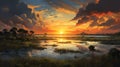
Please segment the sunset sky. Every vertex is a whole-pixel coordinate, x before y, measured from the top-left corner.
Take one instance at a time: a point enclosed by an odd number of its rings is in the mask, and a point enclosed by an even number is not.
[[[48,33],[49,34],[78,34],[82,32],[84,32],[92,34],[111,33],[119,32],[120,30],[120,0],[0,0],[0,30],[2,30],[4,28],[10,29],[12,27],[24,28],[26,29],[35,31],[36,34]]]

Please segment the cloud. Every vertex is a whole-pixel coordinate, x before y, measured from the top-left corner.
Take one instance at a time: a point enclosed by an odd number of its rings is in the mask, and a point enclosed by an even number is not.
[[[27,5],[23,3],[19,3],[19,0],[11,0],[13,1],[5,0],[0,0],[0,9],[1,7],[0,12],[0,20],[7,24],[9,24],[9,22],[7,22],[10,18],[16,15],[20,16],[21,14],[25,14],[30,18],[31,18],[35,15],[31,14],[31,9],[28,8]]]
[[[90,20],[89,17],[83,17],[79,19],[77,25],[76,23],[77,26],[85,23]]]
[[[82,16],[89,15],[94,13],[98,13],[109,12],[120,12],[120,6],[119,8],[120,4],[120,1],[118,0],[100,0],[98,4],[94,3],[91,3],[86,6],[86,9],[79,9],[79,11],[76,16],[76,18],[75,16],[73,20],[75,20]]]
[[[92,11],[101,12],[110,12],[108,11],[115,12],[119,12],[120,10],[120,6],[119,8],[120,4],[120,0],[100,0],[98,4],[92,3],[87,5],[89,6],[86,7],[86,11],[89,12],[94,12]]]
[[[41,19],[38,17],[42,17],[37,15],[39,14],[40,15],[42,10],[41,11],[37,11],[34,9],[39,8],[40,8],[40,5],[36,6],[28,4],[28,5],[22,2],[19,2],[19,0],[0,0],[0,22],[1,20],[0,24],[1,24],[0,28],[3,29],[1,28],[6,28],[15,27],[13,26],[17,27],[29,29],[32,29],[36,27],[40,29],[41,29],[42,26],[44,22],[41,21],[43,20],[38,20],[38,18]],[[37,24],[40,23],[39,25]]]
[[[9,29],[10,27],[11,26],[4,24],[1,20],[0,23],[0,31],[4,29],[4,28]]]
[[[79,11],[73,6],[72,6],[69,4],[65,2],[63,1],[65,0],[58,0],[60,1],[54,0],[46,0],[47,3],[51,6],[57,11],[60,12],[64,12],[70,14],[70,13],[75,14],[75,12]]]
[[[66,0],[68,1],[64,0],[58,0],[60,1],[56,0],[45,0],[49,5],[53,7],[56,11],[65,13],[69,14],[73,13],[71,14],[75,14],[75,12],[78,12],[78,7],[83,8],[84,8],[88,5],[87,4],[91,2],[93,3],[97,0]]]
[[[117,22],[113,19],[110,19],[105,22],[100,24],[99,26],[110,26],[114,24],[114,22]]]
[[[75,14],[75,12],[70,10],[68,10],[64,8],[56,8],[54,9],[58,12],[63,12],[69,14]]]
[[[85,23],[91,22],[89,26],[90,27],[97,27],[95,26],[99,27],[97,28],[102,27],[107,30],[113,30],[114,29],[115,31],[115,29],[119,31],[118,28],[119,30],[120,25],[115,25],[118,24],[119,20],[118,22],[120,15],[119,17],[120,13],[120,6],[119,8],[120,4],[120,1],[118,0],[96,0],[96,3],[89,3],[86,7],[85,9],[80,8],[77,14],[76,15],[72,20],[78,20],[78,23],[75,25],[80,26],[82,26],[82,24],[87,24]],[[107,32],[109,31],[105,31]]]
[[[40,5],[36,5],[38,6],[28,4],[27,7],[31,9],[32,11],[30,12],[34,13],[36,10],[34,9],[39,8],[40,8]]]

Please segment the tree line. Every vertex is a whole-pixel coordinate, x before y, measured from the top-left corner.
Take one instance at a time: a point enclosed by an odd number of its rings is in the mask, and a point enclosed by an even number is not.
[[[0,39],[29,39],[33,38],[34,34],[34,31],[31,30],[31,31],[26,30],[22,28],[20,28],[12,27],[10,30],[6,29],[1,30],[0,33]]]

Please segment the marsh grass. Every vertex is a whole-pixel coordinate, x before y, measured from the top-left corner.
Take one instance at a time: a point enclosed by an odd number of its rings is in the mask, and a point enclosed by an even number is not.
[[[105,56],[98,56],[89,58],[85,58],[72,60],[60,60],[56,59],[44,58],[29,58],[31,57],[23,58],[16,58],[9,60],[0,60],[0,63],[1,67],[119,67],[120,65],[120,59],[116,58],[110,58],[109,56],[103,55]]]
[[[83,53],[81,51],[77,50],[64,49],[60,49],[56,48],[54,51],[61,54],[68,53]]]
[[[33,43],[33,41],[27,40],[22,41],[24,40],[20,41],[22,40],[1,40],[0,45],[0,51],[13,50],[17,50],[22,48],[26,48],[39,49],[46,49],[44,47],[40,47],[40,46]]]

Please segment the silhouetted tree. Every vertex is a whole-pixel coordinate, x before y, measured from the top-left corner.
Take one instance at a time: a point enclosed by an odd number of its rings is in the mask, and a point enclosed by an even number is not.
[[[0,36],[3,35],[2,31],[0,31]]]
[[[26,39],[24,40],[28,39],[32,38],[28,35],[33,35],[34,33],[34,31],[27,32],[29,31],[21,28],[19,29],[15,28],[17,27],[12,27],[9,31],[6,29],[2,29],[4,30],[0,31],[0,34],[1,38],[10,39]],[[2,35],[4,36],[1,36]]]
[[[34,31],[30,31],[30,35],[33,35],[34,33]]]
[[[19,30],[15,27],[14,27],[10,29],[10,34],[11,32],[12,36],[17,37],[17,30]]]
[[[8,39],[9,38],[9,34],[10,34],[7,29],[3,29],[2,32],[5,39]]]
[[[20,29],[17,31],[19,36],[21,37],[19,38],[25,39],[27,37],[28,31],[21,28],[22,29]]]
[[[8,30],[6,29],[4,29],[2,30],[3,34],[9,33],[8,32]]]
[[[18,32],[19,34],[26,35],[28,34],[28,31],[24,29],[19,29]]]
[[[47,33],[44,33],[44,37],[48,36],[47,35]]]
[[[28,31],[26,30],[24,30],[23,33],[26,37],[28,35]]]
[[[20,29],[17,31],[19,34],[23,34],[24,33],[24,29]]]
[[[21,28],[21,29],[18,30],[18,36],[19,34],[20,38],[25,39],[29,39],[30,37],[29,36],[29,32],[26,30]]]
[[[2,39],[3,34],[1,30],[0,33],[0,39]]]

